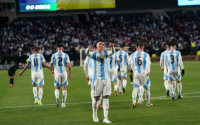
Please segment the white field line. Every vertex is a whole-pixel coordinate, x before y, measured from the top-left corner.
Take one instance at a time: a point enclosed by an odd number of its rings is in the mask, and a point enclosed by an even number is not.
[[[58,5],[62,0],[61,0],[56,4]]]
[[[19,108],[32,107],[39,106],[37,105],[26,105],[22,106],[14,106],[4,107],[0,107],[0,109],[6,109]],[[157,100],[161,99],[165,100],[168,99],[168,100],[172,98],[164,96],[159,96],[157,97],[152,97],[151,100],[154,100],[159,99]],[[91,104],[91,102],[76,102],[72,103],[66,103],[67,105],[76,104]],[[131,99],[129,100],[120,100],[108,101],[112,103],[113,102],[124,102],[131,101]],[[186,95],[199,94],[200,92],[194,92],[192,93],[187,93],[181,95]],[[199,98],[200,96],[189,96],[187,97],[182,97],[185,98]],[[55,104],[45,104],[43,105],[41,106],[48,106],[57,105]]]

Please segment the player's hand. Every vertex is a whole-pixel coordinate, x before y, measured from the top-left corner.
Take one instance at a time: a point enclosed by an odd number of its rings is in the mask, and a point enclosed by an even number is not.
[[[54,76],[54,71],[51,71],[51,75]]]
[[[18,75],[21,76],[23,73],[21,70]]]
[[[146,74],[147,78],[150,74],[150,72],[149,72]]]
[[[113,47],[115,45],[113,43],[109,42],[109,47]]]
[[[88,83],[89,81],[89,77],[86,77],[87,81]]]
[[[89,45],[88,48],[88,50],[92,50],[92,45]]]
[[[164,71],[164,68],[161,68],[162,71]]]
[[[183,68],[182,71],[181,75],[184,76],[185,72],[185,70]]]
[[[71,76],[71,73],[68,73],[68,78],[72,77]]]

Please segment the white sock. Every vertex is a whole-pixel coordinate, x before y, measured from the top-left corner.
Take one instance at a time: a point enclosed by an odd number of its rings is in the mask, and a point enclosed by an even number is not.
[[[166,91],[169,90],[169,84],[167,80],[166,81],[165,79],[164,84]]]
[[[146,90],[146,103],[149,103],[150,101],[150,88],[149,86]]]
[[[182,88],[182,84],[180,83],[178,83],[178,95],[181,95]]]
[[[67,90],[63,90],[62,92],[63,96],[62,94],[63,99],[62,97],[62,103],[65,104],[67,97]]]
[[[127,80],[123,80],[123,88],[126,88],[127,82]]]
[[[144,91],[144,87],[142,86],[140,86],[139,91],[140,89],[139,94],[139,98],[143,98]]]
[[[35,99],[37,99],[37,87],[33,87],[33,94]]]
[[[114,84],[114,90],[117,91],[117,85]]]
[[[173,88],[174,94],[176,90],[176,81],[174,81]]]
[[[174,93],[173,84],[169,84],[169,90],[172,96],[173,97],[174,97]]]
[[[43,94],[43,89],[41,88],[39,88],[39,102],[41,102]]]
[[[103,106],[104,114],[104,118],[107,118],[108,117],[109,103],[109,99],[103,99]]]
[[[138,90],[139,88],[134,87],[132,94],[132,100],[135,104],[136,103],[136,99]]]
[[[94,101],[93,92],[93,90],[91,90],[91,97],[92,103]]]
[[[96,114],[97,117],[97,101],[95,99],[92,103],[93,113],[93,118]]]
[[[55,89],[55,95],[56,99],[59,98],[59,90],[57,89]]]
[[[121,80],[118,80],[118,85],[119,91],[123,91],[121,89]]]

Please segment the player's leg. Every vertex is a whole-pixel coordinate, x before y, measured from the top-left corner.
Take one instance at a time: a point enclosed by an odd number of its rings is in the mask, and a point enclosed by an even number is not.
[[[65,105],[67,97],[67,89],[68,81],[67,74],[66,74],[62,76],[62,82],[61,80],[62,84],[62,106],[60,107],[66,107],[66,103]]]
[[[139,88],[138,95],[139,93],[139,96],[138,103],[141,104],[143,103],[143,97],[144,91],[144,87],[141,85]]]
[[[55,92],[56,102],[56,106],[59,107],[59,92],[61,84],[60,84],[62,80],[61,81],[61,76],[59,75],[54,75],[55,81],[54,79]]]
[[[177,83],[178,91],[178,99],[182,99],[181,93],[182,91],[182,87],[181,78],[181,74],[180,74],[177,79]]]
[[[135,74],[133,82],[134,82],[133,85],[132,99],[132,108],[135,108],[136,106],[136,99],[138,90],[140,86],[140,82],[138,76]]]
[[[168,76],[169,78],[167,71],[164,71],[164,79],[163,77],[164,81],[164,85],[166,90],[167,96],[169,96],[169,85]]]
[[[43,91],[44,79],[43,74],[41,74],[37,77],[40,77],[38,79],[39,83],[38,84],[39,88],[39,92],[38,105],[42,105],[42,101],[41,103],[43,95]]]
[[[94,96],[93,102],[92,103],[93,117],[93,121],[95,122],[99,122],[99,120],[97,114],[97,108],[98,110],[97,105],[98,101],[100,96]]]
[[[125,93],[125,91],[127,83],[127,71],[123,71],[122,73],[123,83],[123,93]]]
[[[32,82],[33,88],[33,93],[35,101],[34,104],[38,104],[38,100],[37,91],[37,79],[35,75],[31,75]]]
[[[130,76],[131,84],[133,84],[133,71],[132,70],[128,73],[130,73]]]
[[[176,86],[177,88],[176,84],[177,86],[176,79],[173,84],[173,87],[174,95],[176,95]]]
[[[150,99],[150,87],[149,85],[146,89],[145,87],[146,99],[146,105],[148,106],[152,106],[154,104],[151,104]]]
[[[14,87],[14,76],[10,76],[10,87]]]
[[[122,76],[118,75],[118,83],[119,93],[122,93],[121,84],[121,77]],[[120,75],[120,72],[119,73]]]
[[[108,120],[108,116],[109,106],[109,96],[111,93],[111,84],[109,80],[106,81],[106,79],[104,83],[103,81],[104,86],[103,87],[103,106],[104,118],[103,122],[106,123],[110,123],[112,122]]]
[[[172,100],[176,99],[174,97],[174,91],[173,87],[174,81],[169,80],[169,90],[171,94]]]
[[[113,71],[111,74],[112,78],[111,76],[113,83],[114,81],[114,86],[115,96],[119,95],[118,94],[117,89],[118,88],[117,85],[118,84],[117,77],[118,79],[117,71]]]

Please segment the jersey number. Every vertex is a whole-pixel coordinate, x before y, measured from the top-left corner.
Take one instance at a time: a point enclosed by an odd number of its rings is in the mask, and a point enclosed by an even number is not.
[[[135,60],[136,66],[141,66],[142,64],[142,62],[141,57],[137,57]]]
[[[171,60],[171,64],[174,64],[174,56],[172,55],[170,55]]]
[[[62,57],[58,57],[58,66],[63,66],[62,61]]]
[[[122,55],[119,55],[120,62],[122,62]]]
[[[34,60],[34,66],[36,66],[37,68],[38,64],[38,59],[36,57]]]
[[[110,58],[110,64],[112,64],[112,62],[113,58],[111,56]]]

